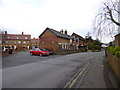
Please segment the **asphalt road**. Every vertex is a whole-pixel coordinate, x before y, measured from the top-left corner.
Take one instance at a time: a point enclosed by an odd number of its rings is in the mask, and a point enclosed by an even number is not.
[[[71,54],[58,57],[48,59],[44,60],[41,60],[36,56],[31,56],[32,59],[31,60],[39,59],[40,61],[35,62],[33,63],[25,64],[17,66],[6,68],[3,69],[2,74],[3,78],[2,76],[3,83],[2,84],[3,88],[63,88],[65,85],[83,65],[97,57],[98,55],[103,56],[103,52],[94,52],[96,53],[90,52],[87,52],[83,53]],[[26,58],[21,56],[21,59]],[[27,57],[28,53],[26,56]]]
[[[25,51],[18,52],[14,54],[10,54],[9,56],[5,57],[2,58],[2,68],[7,68],[15,66],[23,65],[24,64],[28,64],[41,61],[44,60],[52,59],[53,58],[59,57],[62,55],[56,55],[44,56],[40,57],[42,56],[30,55],[29,50],[27,51],[23,52]]]

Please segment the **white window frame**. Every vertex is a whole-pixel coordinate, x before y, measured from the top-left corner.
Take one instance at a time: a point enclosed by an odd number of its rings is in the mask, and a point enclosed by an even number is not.
[[[23,41],[23,44],[26,44],[26,41]]]
[[[28,39],[28,37],[25,37],[25,39]]]
[[[19,37],[16,37],[16,39],[19,39]]]

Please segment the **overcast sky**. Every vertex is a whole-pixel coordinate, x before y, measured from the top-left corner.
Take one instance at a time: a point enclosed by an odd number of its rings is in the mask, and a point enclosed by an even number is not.
[[[4,28],[9,32],[7,33],[21,34],[22,30],[25,34],[31,34],[32,37],[36,37],[36,38],[44,31],[46,27],[52,28],[58,31],[59,31],[62,29],[67,29],[68,33],[68,34],[72,34],[74,32],[84,37],[87,33],[88,32],[92,32],[93,28],[92,24],[96,14],[97,14],[103,0],[0,0],[0,27]],[[106,41],[104,38],[103,42],[109,42],[106,38]]]

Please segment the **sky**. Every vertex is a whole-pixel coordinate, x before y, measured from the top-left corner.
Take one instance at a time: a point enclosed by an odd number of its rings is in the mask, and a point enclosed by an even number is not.
[[[25,35],[26,34],[31,34],[32,38],[34,37],[38,38],[39,35],[48,27],[56,30],[59,31],[62,29],[65,30],[65,29],[67,30],[69,35],[71,35],[73,32],[85,37],[88,32],[93,32],[93,22],[98,12],[100,7],[104,0],[0,0],[0,28],[3,28],[9,32],[7,33],[16,34],[21,34],[23,31]],[[101,41],[104,42],[108,42],[111,40],[105,39]]]

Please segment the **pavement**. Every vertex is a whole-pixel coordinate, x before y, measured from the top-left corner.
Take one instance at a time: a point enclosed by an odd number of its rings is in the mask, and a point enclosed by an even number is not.
[[[118,84],[117,79],[114,74],[112,70],[111,69],[111,68],[106,60],[106,59],[103,54],[103,56],[99,56],[99,55],[95,57],[93,61],[85,71],[83,75],[82,74],[82,79],[78,79],[81,80],[77,83],[76,87],[77,85],[77,88],[118,88]]]

